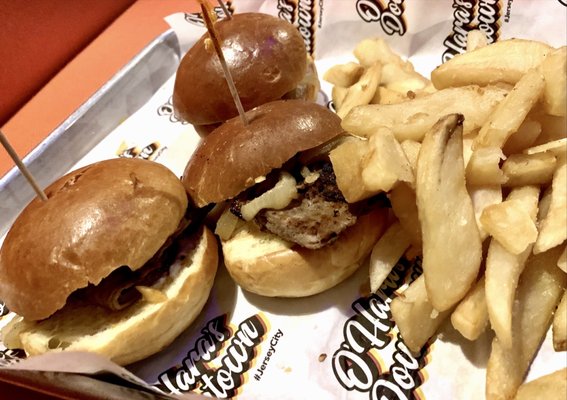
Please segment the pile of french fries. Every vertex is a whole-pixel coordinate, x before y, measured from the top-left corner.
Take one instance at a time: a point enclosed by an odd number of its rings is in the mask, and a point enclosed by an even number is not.
[[[339,186],[348,202],[355,202],[386,191],[391,203],[395,220],[374,247],[370,260],[370,280],[372,292],[377,291],[400,258],[422,257],[423,274],[391,303],[392,315],[409,349],[418,352],[434,335],[446,318],[468,340],[475,340],[488,328],[495,332],[486,373],[486,399],[509,399],[542,385],[565,394],[565,370],[546,377],[539,383],[521,384],[551,324],[555,351],[567,350],[566,271],[567,203],[566,47],[553,48],[542,42],[514,39],[488,44],[480,30],[469,34],[467,51],[433,70],[430,80],[418,74],[410,63],[397,55],[380,39],[365,39],[353,50],[357,61],[332,67],[323,78],[333,84],[333,101],[349,138],[330,153]]]

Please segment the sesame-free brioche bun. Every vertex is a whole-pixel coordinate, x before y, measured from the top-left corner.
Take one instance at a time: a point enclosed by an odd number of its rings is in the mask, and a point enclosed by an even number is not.
[[[9,346],[24,349],[29,356],[56,351],[85,351],[98,353],[121,365],[125,365],[145,358],[163,349],[169,344],[194,321],[206,303],[213,284],[218,262],[218,252],[216,238],[207,228],[203,227],[199,229],[196,247],[185,249],[187,257],[176,261],[171,267],[169,276],[152,286],[161,293],[151,300],[140,301],[125,309],[111,313],[100,306],[79,304],[64,308],[49,318],[41,321],[16,321],[3,330],[3,339]]]
[[[0,252],[0,297],[9,309],[29,320],[38,320],[46,318],[62,307],[72,292],[91,283],[95,285],[117,268],[126,264],[134,271],[146,263],[175,231],[186,211],[188,203],[187,196],[177,177],[163,165],[147,160],[118,158],[99,162],[76,170],[62,177],[45,189],[48,200],[34,199],[17,218],[7,235]]]
[[[196,205],[200,207],[232,198],[244,190],[256,184],[256,179],[264,176],[274,169],[279,168],[287,161],[299,152],[307,150],[322,144],[344,133],[339,116],[319,104],[303,100],[280,100],[264,104],[247,112],[249,124],[245,125],[238,116],[226,122],[205,138],[194,152],[185,169],[182,179],[184,186]]]
[[[253,223],[246,223],[229,239],[221,243],[226,267],[232,277],[242,288],[257,294],[270,297],[305,297],[322,292],[337,285],[355,272],[370,253],[373,246],[385,229],[387,220],[387,210],[382,208],[359,217],[357,223],[342,233],[336,241],[320,249],[312,250],[296,246],[270,233],[261,231]]]
[[[294,89],[304,78],[308,66],[306,49],[302,36],[292,24],[274,16],[260,13],[244,13],[233,15],[231,19],[220,20],[214,23],[225,59],[232,76],[244,109],[248,110],[261,104],[278,99]],[[182,59],[178,68],[174,85],[173,104],[177,116],[194,125],[208,125],[224,121],[238,115],[219,60],[212,46],[205,44],[210,35],[204,34]]]

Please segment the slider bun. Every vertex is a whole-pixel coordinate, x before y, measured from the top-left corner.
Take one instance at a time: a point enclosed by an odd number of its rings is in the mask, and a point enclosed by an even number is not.
[[[250,122],[246,127],[239,117],[233,118],[222,125],[204,139],[193,154],[185,169],[182,179],[184,186],[198,207],[232,198],[242,191],[255,184],[255,179],[267,175],[272,169],[279,168],[297,153],[320,145],[343,133],[340,118],[323,106],[303,100],[280,100],[264,104],[246,113]]]
[[[57,180],[45,190],[48,200],[34,199],[18,217],[5,238],[0,254],[0,297],[12,311],[29,320],[45,319],[64,306],[67,298],[72,292],[91,283],[96,285],[116,268],[127,264],[134,271],[146,263],[175,231],[186,211],[188,202],[183,186],[175,175],[164,166],[151,161],[119,158],[95,163],[72,172]]]
[[[260,295],[274,297],[302,297],[322,292],[342,282],[357,270],[385,229],[387,220],[387,209],[376,209],[358,219],[357,223],[343,232],[335,242],[318,250],[311,250],[295,246],[269,233],[260,231],[253,223],[246,223],[228,240],[221,243],[226,267],[232,277],[242,288]]]
[[[3,334],[4,340],[13,341],[9,346],[23,348],[30,356],[52,351],[86,351],[98,353],[121,365],[129,364],[147,357],[165,348],[194,321],[206,303],[213,284],[218,262],[218,251],[216,237],[204,226],[198,233],[199,237],[197,246],[189,257],[182,261],[185,265],[173,265],[170,271],[170,278],[166,278],[159,290],[165,295],[163,301],[154,302],[140,301],[123,310],[111,313],[97,305],[70,305],[59,311],[49,318],[38,322],[20,321],[7,326]]]
[[[306,71],[306,49],[302,37],[293,25],[276,17],[259,13],[244,13],[233,15],[231,20],[224,19],[214,23],[224,55],[245,111],[261,104],[278,99],[291,90],[301,81]],[[206,125],[224,121],[237,115],[238,113],[224,76],[221,65],[212,45],[207,49],[204,40],[210,36],[205,33],[182,59],[178,68],[174,85],[173,102],[176,115],[194,125]]]

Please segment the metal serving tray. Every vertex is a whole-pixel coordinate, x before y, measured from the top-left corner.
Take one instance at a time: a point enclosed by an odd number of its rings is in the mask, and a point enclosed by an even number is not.
[[[174,74],[181,59],[181,53],[177,37],[171,29],[156,38],[72,114],[23,159],[41,187],[46,187],[55,179],[64,174],[96,145],[107,136],[122,122],[144,105],[159,88]],[[3,237],[21,210],[35,197],[35,193],[18,169],[14,167],[0,179],[0,237]]]

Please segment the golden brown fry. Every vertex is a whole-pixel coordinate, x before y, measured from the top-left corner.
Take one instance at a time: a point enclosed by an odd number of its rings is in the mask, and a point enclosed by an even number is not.
[[[466,51],[469,52],[473,51],[486,46],[488,44],[487,40],[486,35],[482,30],[475,29],[468,32],[467,37],[467,42]]]
[[[504,185],[510,187],[514,186],[537,185],[543,185],[551,182],[557,163],[556,157],[550,152],[544,152],[540,153],[535,153],[530,155],[526,154],[511,154],[502,166],[502,171],[507,179]]]
[[[373,98],[370,102],[372,104],[396,104],[404,102],[409,100],[408,95],[400,93],[382,86],[379,86],[377,89],[375,94]]]
[[[335,109],[339,109],[342,105],[345,97],[348,91],[348,88],[339,86],[333,86],[331,94],[333,102]]]
[[[550,142],[567,137],[567,121],[566,117],[560,117],[543,114],[537,115],[537,121],[542,125],[542,131],[536,140],[531,146],[535,146]]]
[[[567,392],[567,368],[562,369],[521,385],[516,394],[515,400],[564,400]]]
[[[365,67],[369,67],[378,62],[385,64],[393,63],[404,67],[405,70],[410,71],[414,70],[413,65],[408,61],[403,60],[399,55],[392,51],[386,42],[381,38],[374,38],[372,39],[365,39],[359,42],[353,52],[354,56],[358,59],[359,63]]]
[[[528,261],[520,279],[516,294],[516,305],[513,316],[513,335],[511,348],[505,348],[497,337],[493,339],[492,350],[488,361],[486,383],[486,400],[492,400],[509,399],[513,397],[520,386],[537,351],[550,326],[553,313],[563,293],[566,282],[566,275],[555,266],[555,261],[559,255],[557,249],[553,249],[547,252],[532,256]]]
[[[425,284],[425,277],[422,275],[411,283],[409,287],[400,295],[393,300],[390,306],[393,318],[407,347],[414,352],[418,352],[435,333],[443,321],[449,316],[451,311],[437,312],[429,301]]]
[[[410,245],[410,240],[407,234],[399,222],[395,222],[390,226],[374,246],[371,253],[369,264],[370,288],[372,293],[376,293],[380,288],[394,267],[403,255],[406,250]]]
[[[530,146],[536,141],[542,130],[541,123],[536,120],[530,119],[529,115],[520,126],[518,130],[509,137],[504,146],[503,151],[505,155],[515,154],[521,152]]]
[[[434,308],[440,311],[448,310],[466,295],[477,277],[481,262],[482,252],[480,236],[477,226],[473,206],[465,185],[462,146],[462,116],[453,114],[442,118],[426,135],[423,141],[418,159],[416,181],[417,203],[422,230],[423,248],[423,267],[428,296]]]
[[[514,299],[519,278],[525,266],[526,261],[532,250],[532,245],[528,244],[522,253],[515,254],[507,250],[503,245],[493,238],[490,243],[487,256],[485,273],[486,281],[485,285],[487,308],[492,328],[504,348],[512,348],[512,312]],[[504,203],[515,202],[528,216],[534,224],[536,219],[540,189],[532,185],[513,190]],[[517,233],[510,232],[509,237],[518,238]]]
[[[548,152],[552,153],[559,158],[564,157],[567,152],[567,138],[560,139],[548,142],[532,147],[526,149],[522,152],[529,155],[539,153]]]
[[[545,84],[545,80],[539,71],[534,69],[527,72],[517,83],[509,94],[496,108],[489,118],[482,127],[473,145],[473,149],[477,149],[481,147],[497,147],[502,148],[510,136],[519,129],[528,113],[540,98],[541,98]]]
[[[388,195],[393,211],[414,246],[421,248],[422,244],[421,235],[421,227],[419,222],[415,191],[408,185],[404,183],[400,183],[389,192]]]
[[[552,326],[553,332],[553,344],[555,351],[567,351],[567,292],[564,291],[561,301],[555,312]]]
[[[326,71],[323,77],[324,80],[336,86],[345,87],[349,87],[356,83],[360,78],[364,71],[364,67],[354,62],[348,62],[348,63],[336,65],[333,66]]]
[[[480,218],[485,208],[492,205],[501,203],[503,199],[502,194],[502,190],[500,185],[493,185],[491,186],[483,186],[469,187],[468,189],[474,207],[475,217],[481,238],[482,243],[488,236],[488,232],[481,225]]]
[[[351,109],[357,106],[369,104],[375,93],[380,81],[382,67],[381,63],[377,63],[366,69],[360,78],[356,83],[349,87],[340,107],[337,109],[337,113],[342,119],[348,114]]]
[[[499,147],[487,147],[485,148],[480,148],[473,151],[469,160],[466,166],[466,177],[467,185],[472,186],[500,185],[506,183],[507,178],[500,169],[500,161],[506,158]]]
[[[451,322],[454,328],[462,334],[468,340],[473,341],[477,339],[485,330],[488,324],[488,314],[486,302],[484,276],[480,279],[460,302],[451,315]]]
[[[493,87],[482,88],[475,86],[453,88],[433,93],[410,101],[406,101],[398,104],[380,105],[374,104],[354,108],[343,120],[342,125],[345,131],[358,135],[367,137],[373,134],[379,126],[385,126],[391,129],[399,142],[410,139],[420,142],[427,131],[439,120],[440,116],[452,113],[464,114],[465,119],[463,128],[465,134],[475,131],[483,125],[495,108],[504,98],[508,92],[504,89]]]
[[[511,39],[496,42],[476,50],[458,55],[436,68],[431,74],[431,79],[436,88],[440,89],[451,87],[475,84],[483,86],[502,82],[514,84],[531,69],[537,68],[552,49],[549,45],[539,42],[519,39]]]
[[[567,237],[567,164],[564,156],[559,162],[553,177],[551,193],[551,200],[549,208],[544,220],[539,223],[540,228],[539,235],[533,249],[534,254],[538,254],[554,247],[564,242]]]
[[[407,182],[413,185],[414,181],[414,177],[412,169],[401,147],[390,130],[386,128],[380,128],[374,135],[369,138],[367,152],[361,160],[361,174],[362,180],[360,183],[369,191],[375,194],[381,192],[386,192],[390,190],[399,182]]]
[[[565,116],[567,109],[566,93],[567,81],[567,47],[564,46],[551,52],[543,61],[539,67],[546,81],[543,100],[544,110],[549,114],[559,116]]]

